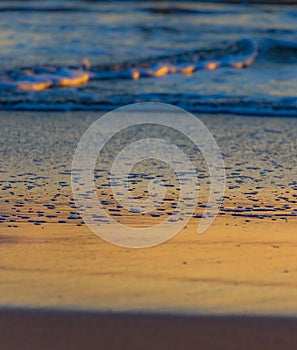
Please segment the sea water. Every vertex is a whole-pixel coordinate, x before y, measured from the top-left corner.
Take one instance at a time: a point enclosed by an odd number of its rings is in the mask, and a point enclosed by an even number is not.
[[[247,1],[235,3],[216,2],[172,1],[119,1],[0,1],[0,108],[10,110],[108,110],[131,103],[145,101],[158,101],[177,105],[195,112],[221,112],[248,115],[281,115],[297,116],[297,5],[284,3],[270,4],[266,0],[259,4],[252,4]]]

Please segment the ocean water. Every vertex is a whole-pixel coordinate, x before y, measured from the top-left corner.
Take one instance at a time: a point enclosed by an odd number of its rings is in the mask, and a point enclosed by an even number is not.
[[[108,110],[131,103],[145,101],[158,101],[174,104],[195,112],[218,112],[251,115],[297,116],[297,4],[292,1],[281,1],[277,4],[266,1],[256,4],[252,1],[237,2],[151,1],[112,2],[92,1],[0,1],[0,108],[8,110]]]

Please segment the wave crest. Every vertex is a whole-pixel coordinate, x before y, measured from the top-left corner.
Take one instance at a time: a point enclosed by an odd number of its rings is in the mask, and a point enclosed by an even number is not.
[[[148,59],[121,63],[116,65],[98,66],[91,67],[86,60],[79,67],[63,67],[49,66],[25,68],[5,73],[0,81],[0,89],[34,90],[36,91],[56,87],[74,86],[87,83],[91,79],[135,79],[151,77],[158,77],[170,74],[190,74],[199,69],[212,70],[222,67],[230,67],[238,69],[250,66],[254,61],[257,55],[257,46],[252,40],[244,39],[236,42],[224,44],[221,47],[207,50],[196,50],[180,53],[173,55],[153,57]]]

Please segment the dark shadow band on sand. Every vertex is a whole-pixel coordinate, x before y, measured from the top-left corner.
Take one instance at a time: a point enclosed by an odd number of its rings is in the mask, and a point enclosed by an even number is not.
[[[262,349],[297,349],[297,318],[239,316],[197,316],[161,315],[138,313],[121,313],[66,311],[11,309],[0,309],[0,348],[6,350],[27,349],[34,350],[86,349],[91,350],[96,349],[125,349],[129,350],[162,349],[224,349],[229,350]]]

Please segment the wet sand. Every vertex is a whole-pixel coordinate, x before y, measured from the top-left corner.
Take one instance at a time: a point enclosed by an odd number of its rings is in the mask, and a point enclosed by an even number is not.
[[[17,228],[3,228],[1,232],[1,284],[0,288],[1,304],[5,306],[49,307],[56,308],[96,310],[169,312],[187,314],[197,314],[286,315],[295,316],[297,312],[297,282],[296,259],[297,248],[296,221],[289,223],[263,223],[260,219],[251,224],[244,225],[244,220],[239,218],[228,219],[221,218],[204,234],[200,235],[196,233],[195,219],[180,233],[168,242],[152,248],[134,250],[117,247],[105,242],[90,232],[86,226],[48,224],[43,226],[35,226],[31,224],[22,224]]]
[[[1,303],[7,308],[0,311],[0,344],[5,349],[83,349],[86,345],[90,349],[101,347],[111,349],[195,349],[199,348],[216,349],[296,349],[297,282],[296,261],[297,245],[296,222],[265,224],[259,220],[245,226],[241,218],[225,219],[218,219],[205,235],[196,234],[196,224],[192,224],[170,241],[157,247],[143,250],[132,250],[112,246],[89,232],[84,226],[51,224],[40,226],[22,224],[17,228],[5,228],[1,233],[1,256],[0,289]]]
[[[1,192],[0,245],[1,249],[0,268],[0,306],[7,308],[0,312],[1,331],[7,329],[6,336],[1,338],[6,349],[26,348],[23,339],[23,334],[30,334],[38,348],[57,340],[61,349],[64,341],[75,342],[77,349],[87,338],[89,348],[100,339],[106,348],[146,348],[154,342],[156,348],[166,348],[168,340],[178,349],[182,341],[186,348],[194,348],[193,344],[211,349],[254,348],[296,348],[296,337],[291,330],[296,328],[297,302],[297,273],[296,256],[297,250],[296,159],[297,125],[295,119],[263,118],[246,118],[222,116],[209,116],[203,120],[213,133],[223,153],[227,171],[227,186],[221,213],[211,228],[201,235],[196,234],[199,217],[205,206],[205,189],[201,194],[196,217],[173,239],[156,247],[142,250],[134,250],[116,247],[105,242],[89,231],[77,213],[70,186],[70,167],[75,146],[83,132],[98,115],[97,113],[1,113]],[[143,225],[152,218],[128,216],[120,211],[120,219],[131,225]],[[99,196],[110,205],[110,195],[103,175],[98,182]],[[218,315],[248,315],[252,318],[219,318]],[[44,309],[77,311],[78,313],[47,313]],[[201,166],[201,187],[208,182]],[[176,315],[171,317],[148,316],[152,313]],[[95,315],[79,313],[80,309],[99,313]],[[107,331],[92,335],[97,326]],[[62,339],[63,334],[76,334],[73,338]],[[290,320],[276,318],[281,316],[293,316]],[[134,330],[139,334],[124,338]],[[125,314],[109,316],[110,311]],[[164,325],[162,334],[155,331]],[[13,310],[18,307],[24,310],[17,313]],[[174,195],[174,187],[170,187],[170,195]],[[135,312],[139,316],[130,316],[129,312]],[[112,332],[112,327],[116,328],[121,333]],[[164,216],[167,209],[158,211]],[[267,317],[255,319],[255,315]],[[41,310],[31,313],[32,308]],[[206,314],[208,319],[198,317]]]
[[[71,165],[75,149],[82,134],[101,114],[96,112],[46,112],[0,112],[1,127],[0,134],[1,138],[0,199],[1,210],[0,224],[16,226],[20,223],[32,223],[39,225],[48,223],[73,224],[82,224],[73,199],[70,185]],[[202,115],[201,119],[215,136],[224,158],[227,179],[224,200],[221,210],[221,215],[242,217],[250,221],[254,218],[272,221],[287,221],[295,218],[297,211],[297,188],[296,173],[297,161],[294,156],[297,150],[297,128],[296,119],[284,118],[245,117]],[[189,156],[194,165],[199,169],[198,174],[200,185],[199,201],[197,205],[197,215],[201,214],[207,203],[208,189],[208,172],[205,162],[195,147],[173,133],[169,135],[153,129],[146,132],[128,132],[112,147],[107,148],[96,170],[96,182],[99,198],[108,211],[117,210],[108,183],[109,170],[115,155],[127,143],[134,141],[139,137],[153,137],[172,138]],[[177,195],[177,185],[171,175],[159,166],[151,170],[167,187],[167,196],[172,200],[167,202],[167,207],[162,209],[170,210]],[[131,195],[137,195],[147,189],[150,174],[145,167],[136,169],[131,180]],[[123,210],[119,210],[122,217],[128,214]],[[134,216],[135,222],[140,217]],[[158,214],[164,214],[159,209]]]

